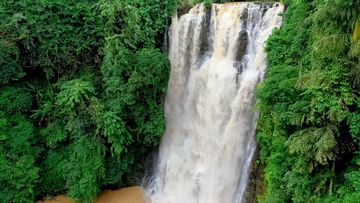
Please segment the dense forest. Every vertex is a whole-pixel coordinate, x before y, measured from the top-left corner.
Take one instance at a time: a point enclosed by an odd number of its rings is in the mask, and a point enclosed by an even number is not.
[[[169,62],[166,55],[159,49],[163,41],[165,29],[176,8],[176,1],[151,0],[123,0],[119,1],[105,0],[51,0],[45,1],[23,0],[8,0],[0,2],[0,84],[0,202],[32,202],[47,195],[66,194],[72,198],[87,202],[95,198],[101,188],[116,188],[126,185],[137,184],[137,174],[143,172],[147,154],[156,149],[164,130],[163,103],[168,78]]]
[[[164,49],[164,38],[173,14],[202,1],[152,0],[2,0],[0,6],[0,202],[33,202],[46,196],[65,194],[82,202],[91,202],[102,189],[110,189],[139,184],[144,173],[149,155],[157,149],[165,128],[164,111],[164,99],[170,68],[170,64]],[[274,32],[267,43],[268,69],[264,82],[259,85],[257,92],[258,101],[257,108],[261,113],[258,123],[257,136],[260,147],[260,164],[264,166],[264,178],[265,192],[258,195],[259,201],[268,203],[295,202],[357,202],[360,196],[360,2],[356,0],[283,0],[286,7],[283,26]],[[205,4],[211,5],[212,0],[205,0]]]
[[[360,7],[360,0],[297,0],[299,1],[284,1],[288,7],[284,17],[283,27],[275,31],[267,42],[268,66],[266,79],[259,87],[257,93],[260,116],[257,137],[261,145],[260,160],[266,166],[264,175],[266,187],[266,192],[260,198],[260,202],[272,203],[285,202],[343,202],[350,203],[359,202],[360,196],[360,90],[360,43],[359,39]]]

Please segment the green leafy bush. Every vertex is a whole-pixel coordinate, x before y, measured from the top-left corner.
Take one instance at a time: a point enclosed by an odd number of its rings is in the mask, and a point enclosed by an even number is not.
[[[32,104],[32,100],[31,95],[21,88],[15,87],[8,87],[0,89],[0,172],[0,192],[1,202],[32,202],[32,200],[36,194],[35,186],[39,179],[39,169],[36,165],[36,158],[39,152],[39,148],[36,145],[34,127],[30,120],[26,118],[26,112],[28,112]]]

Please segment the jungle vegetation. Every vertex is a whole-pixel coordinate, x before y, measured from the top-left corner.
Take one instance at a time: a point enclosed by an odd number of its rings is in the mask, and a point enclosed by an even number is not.
[[[257,89],[258,107],[260,114],[257,137],[261,147],[260,155],[261,161],[265,166],[264,175],[266,190],[265,194],[259,196],[259,201],[264,203],[293,202],[337,202],[348,203],[359,202],[360,194],[360,78],[360,42],[355,36],[355,27],[360,21],[360,2],[356,0],[287,0],[283,2],[288,6],[282,28],[275,31],[267,42],[268,67],[265,81]]]
[[[105,0],[47,0],[43,1],[25,0],[6,0],[0,2],[0,191],[0,202],[30,202],[48,195],[65,194],[82,202],[90,202],[102,188],[115,188],[138,183],[136,179],[144,170],[146,156],[156,149],[164,130],[163,101],[168,79],[169,63],[166,55],[159,49],[162,44],[165,30],[172,15],[176,10],[177,2],[170,0],[123,0],[119,1]]]
[[[172,15],[179,9],[201,2],[197,0],[46,0],[5,0],[0,3],[0,202],[33,202],[46,196],[65,194],[82,202],[91,202],[102,188],[110,189],[137,184],[144,171],[147,155],[157,149],[165,127],[163,112],[164,97],[170,68],[166,53],[162,51],[164,36]],[[259,195],[259,202],[356,202],[360,197],[360,91],[360,60],[359,20],[360,8],[358,0],[283,0],[287,7],[282,28],[275,31],[267,43],[268,69],[265,81],[259,87],[257,93],[260,114],[257,135],[261,149],[260,163],[265,166],[264,174],[266,189],[264,194]],[[205,0],[206,4],[226,2]]]

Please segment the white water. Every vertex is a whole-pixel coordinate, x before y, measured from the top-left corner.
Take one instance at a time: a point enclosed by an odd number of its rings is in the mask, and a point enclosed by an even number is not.
[[[158,163],[154,176],[147,192],[152,203],[235,203],[243,202],[248,180],[249,168],[256,146],[255,139],[255,132],[257,115],[253,109],[255,101],[254,96],[255,85],[262,79],[266,66],[266,61],[264,51],[264,43],[274,27],[279,27],[281,23],[281,17],[277,15],[284,10],[280,4],[266,5],[250,3],[230,3],[228,4],[213,4],[211,11],[208,15],[203,5],[198,5],[179,19],[174,16],[170,32],[170,48],[171,72],[166,101],[166,132],[161,144]]]

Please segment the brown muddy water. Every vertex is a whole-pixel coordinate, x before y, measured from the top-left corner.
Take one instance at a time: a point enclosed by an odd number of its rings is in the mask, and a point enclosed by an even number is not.
[[[133,187],[123,188],[121,189],[112,191],[110,190],[103,191],[99,196],[94,202],[95,203],[145,203],[144,192],[143,188],[138,186]],[[43,201],[38,201],[35,203],[78,203],[77,201],[71,200],[64,195],[61,195],[51,199]]]

